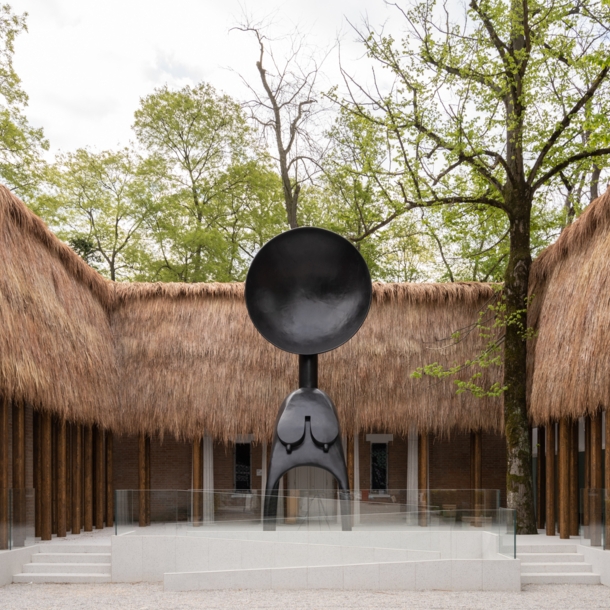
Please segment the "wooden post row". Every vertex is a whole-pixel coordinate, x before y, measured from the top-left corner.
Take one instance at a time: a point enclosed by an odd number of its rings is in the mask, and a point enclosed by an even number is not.
[[[89,532],[93,530],[93,433],[92,426],[89,425],[84,427],[84,513],[83,517],[84,525],[84,531]]]
[[[151,521],[151,452],[151,437],[146,435],[146,505],[146,526],[150,525]]]
[[[427,498],[428,494],[427,486],[428,476],[428,434],[419,434],[418,445],[418,476],[419,500],[419,526],[427,526],[427,516],[426,512],[428,508],[427,504],[428,504]]]
[[[52,496],[52,534],[57,535],[57,456],[57,420],[55,416],[51,416],[52,433],[51,440],[51,454],[52,468],[51,466],[52,478],[51,490]]]
[[[72,436],[73,438],[72,425],[66,421],[66,467],[65,471],[66,489],[66,530],[67,532],[71,530],[72,518],[72,469],[71,465],[72,455]]]
[[[585,444],[584,467],[583,511],[583,526],[588,528],[589,524],[589,490],[591,486],[590,472],[591,468],[591,419],[588,415],[585,419]]]
[[[38,412],[34,410],[33,417],[33,483],[35,495],[35,537],[40,537],[40,513],[41,509],[40,504],[40,495],[41,491],[40,486],[40,417]]]
[[[52,416],[48,413],[42,413],[41,416],[41,508],[41,540],[52,540]]]
[[[67,532],[66,491],[66,458],[67,454],[66,443],[66,423],[64,419],[56,422],[57,433],[56,462],[57,466],[56,473],[56,497],[57,507],[56,511],[57,525],[57,537],[65,537]]]
[[[193,490],[193,513],[192,520],[194,526],[198,527],[202,525],[203,497],[202,498],[203,480],[202,455],[202,439],[200,438],[193,441],[192,454]]]
[[[104,447],[104,431],[100,428],[96,426],[95,431],[96,438],[95,445],[96,456],[95,457],[95,486],[96,492],[95,496],[96,500],[95,507],[95,525],[96,529],[103,529],[104,525],[105,507],[104,488],[105,490],[104,469],[105,454]]]
[[[570,432],[571,427],[568,419],[564,418],[559,421],[559,531],[561,539],[568,539],[570,535],[569,504],[570,495],[569,491],[570,485],[569,473],[570,451]]]
[[[556,456],[555,449],[555,422],[546,426],[546,506],[546,513],[545,517],[546,527],[546,536],[554,536],[556,533],[556,525],[555,502],[556,498],[555,489],[555,460]]]
[[[605,415],[605,486],[605,500],[606,504],[605,509],[606,520],[605,525],[605,549],[610,551],[610,411],[606,410]]]
[[[12,401],[12,474],[13,504],[12,509],[13,513],[12,518],[12,535],[14,546],[23,546],[25,542],[26,532],[26,506],[25,491],[26,485],[25,440],[25,408],[22,402]]]
[[[144,434],[140,434],[138,440],[138,472],[139,500],[139,524],[141,528],[150,524],[150,509],[149,505],[150,501],[150,438]]]
[[[480,490],[482,489],[482,433],[480,430],[475,432],[470,432],[470,478],[471,496],[470,500],[472,509],[477,511],[476,516],[480,516],[480,509],[484,503],[484,499]]]
[[[72,452],[72,519],[71,530],[72,534],[80,534],[82,525],[82,514],[81,510],[82,504],[82,444],[82,426],[76,423],[73,427]]]
[[[114,494],[113,471],[113,435],[111,431],[106,431],[106,446],[105,444],[106,456],[105,471],[106,477],[106,526],[111,528],[114,524]]]
[[[545,526],[546,506],[546,479],[545,430],[544,426],[538,426],[537,469],[537,528],[542,530]]]
[[[589,500],[589,527],[591,543],[592,546],[600,546],[602,534],[601,523],[601,496],[603,483],[602,474],[602,447],[601,412],[598,411],[595,415],[591,416],[591,451],[590,474],[591,494]]]
[[[579,448],[578,437],[578,419],[571,421],[570,456],[569,472],[570,482],[569,519],[570,536],[577,536],[579,533],[579,482],[578,459]]]
[[[8,498],[9,478],[9,401],[0,394],[0,550],[8,550],[9,522],[8,524],[9,514]]]

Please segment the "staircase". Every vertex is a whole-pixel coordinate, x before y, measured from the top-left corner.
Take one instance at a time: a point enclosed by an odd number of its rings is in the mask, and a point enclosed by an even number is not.
[[[517,558],[521,560],[521,584],[600,584],[600,574],[593,573],[591,564],[584,563],[584,556],[578,553],[576,545],[568,543],[564,544],[552,544],[518,545],[517,550]]]
[[[50,544],[40,545],[41,552],[32,555],[32,562],[23,566],[23,572],[13,576],[13,583],[102,583],[111,582],[111,553],[110,545],[92,544]]]

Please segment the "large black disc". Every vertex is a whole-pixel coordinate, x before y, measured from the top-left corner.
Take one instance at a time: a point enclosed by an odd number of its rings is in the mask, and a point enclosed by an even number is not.
[[[313,227],[305,227],[288,231],[277,236],[264,245],[252,261],[246,280],[245,293],[247,309],[254,325],[264,338],[277,347],[288,352],[306,355],[327,352],[345,343],[356,333],[366,318],[370,307],[372,288],[368,267],[360,254],[350,242],[333,232]]]

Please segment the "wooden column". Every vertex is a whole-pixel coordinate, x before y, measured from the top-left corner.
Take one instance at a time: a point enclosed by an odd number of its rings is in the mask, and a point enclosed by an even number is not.
[[[419,499],[419,526],[427,526],[428,492],[428,434],[420,434],[418,441],[418,477]]]
[[[25,408],[22,402],[13,401],[12,406],[12,468],[13,508],[13,525],[12,530],[13,546],[24,546],[26,533],[26,503],[25,498],[26,476],[25,451]]]
[[[606,538],[604,547],[606,550],[610,550],[610,411],[606,409],[606,428],[605,432],[606,440],[605,458],[606,466],[604,486],[606,490],[605,500],[606,504]]]
[[[348,479],[350,492],[354,492],[354,446],[353,435],[348,435],[347,440],[347,465]]]
[[[84,531],[89,532],[93,530],[93,431],[91,426],[85,426],[84,431],[84,512],[83,516],[84,526]]]
[[[139,526],[143,527],[148,525],[149,512],[148,505],[149,496],[148,491],[150,483],[150,439],[144,434],[140,434],[138,438],[138,483],[139,491]]]
[[[571,421],[570,457],[569,471],[570,483],[570,501],[569,510],[570,532],[570,536],[577,536],[579,532],[579,493],[578,446],[578,419]]]
[[[57,468],[57,439],[58,421],[56,417],[52,417],[52,534],[57,535],[58,531],[57,527],[58,523],[57,515],[57,492],[58,488],[57,483],[58,483]]]
[[[603,485],[602,474],[602,429],[601,412],[598,411],[595,415],[591,416],[591,444],[590,481],[592,490],[589,502],[590,515],[589,524],[590,537],[592,546],[600,546],[602,533],[601,526],[601,490]]]
[[[560,539],[568,539],[570,535],[570,522],[569,517],[570,495],[569,475],[570,453],[570,438],[571,426],[568,419],[564,418],[559,421],[559,524]]]
[[[583,523],[584,527],[589,528],[589,491],[591,485],[591,419],[588,415],[584,420],[585,426],[585,444],[584,467],[584,478],[583,501]],[[587,528],[585,538],[586,536],[588,539],[588,529]]]
[[[482,433],[480,430],[475,432],[470,432],[470,485],[472,490],[471,495],[471,499],[472,509],[477,509],[477,518],[480,514],[481,505],[485,502],[480,491],[482,488]]]
[[[200,438],[193,441],[192,453],[193,493],[193,525],[197,527],[202,526],[203,506],[203,499],[202,495],[203,483],[202,445],[202,439]]]
[[[73,435],[72,430],[72,425],[66,421],[66,470],[65,474],[66,486],[66,530],[67,532],[71,530],[72,518],[72,469],[71,465],[72,457],[72,439]]]
[[[71,530],[72,534],[80,534],[82,525],[81,501],[82,493],[82,426],[78,424],[74,424],[73,428],[72,449],[72,522]]]
[[[66,487],[66,423],[64,419],[57,422],[57,447],[56,451],[57,459],[57,537],[65,537],[67,528],[66,501],[67,500]]]
[[[106,491],[106,523],[107,527],[113,527],[114,523],[114,494],[113,471],[113,435],[111,431],[106,431],[105,458]]]
[[[9,401],[0,394],[0,550],[4,550],[8,549],[8,544],[9,526],[8,521],[9,517],[8,502],[9,474]]]
[[[151,437],[147,435],[146,440],[146,526],[150,525],[151,521],[151,490],[152,486],[151,481]]]
[[[538,443],[537,452],[538,456],[537,463],[537,529],[544,529],[545,525],[546,505],[546,466],[545,443],[545,428],[542,426],[538,426]]]
[[[555,422],[546,426],[546,513],[545,517],[546,527],[546,536],[554,536],[556,533],[556,525],[555,502],[556,497],[555,490]]]
[[[41,540],[52,540],[52,419],[50,413],[43,413],[41,416]]]
[[[105,504],[104,491],[105,486],[104,471],[105,452],[104,451],[104,432],[100,427],[95,428],[96,437],[95,450],[96,448],[95,471],[96,503],[95,510],[95,525],[96,529],[104,529]]]
[[[32,445],[33,453],[33,482],[35,497],[35,513],[34,517],[35,527],[35,537],[40,537],[40,461],[40,426],[39,413],[34,410],[33,417],[33,441]]]

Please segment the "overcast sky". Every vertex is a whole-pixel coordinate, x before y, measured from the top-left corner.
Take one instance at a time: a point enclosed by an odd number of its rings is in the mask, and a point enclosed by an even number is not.
[[[276,35],[288,32],[297,24],[318,49],[329,49],[342,34],[342,57],[348,62],[362,55],[362,48],[354,43],[355,36],[345,18],[358,25],[366,14],[371,22],[381,26],[394,13],[380,0],[318,0],[296,1],[258,0],[248,3],[229,0],[14,0],[10,3],[16,13],[28,12],[28,32],[19,37],[16,44],[15,67],[30,98],[27,114],[32,125],[43,127],[53,153],[88,146],[99,150],[127,144],[132,137],[130,127],[140,98],[166,83],[174,87],[206,81],[237,98],[245,99],[246,93],[236,72],[254,80],[257,76],[254,64],[256,48],[252,39],[244,33],[228,31],[242,18],[244,10],[258,19],[272,15]],[[332,52],[325,65],[329,83],[337,79],[337,52]]]

